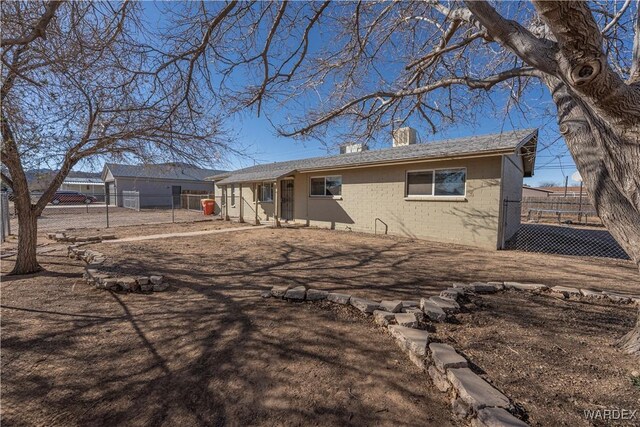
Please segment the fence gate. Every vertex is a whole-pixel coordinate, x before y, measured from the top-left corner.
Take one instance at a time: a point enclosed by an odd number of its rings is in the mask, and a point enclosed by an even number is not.
[[[123,207],[134,210],[139,211],[140,209],[140,195],[139,191],[122,191]]]

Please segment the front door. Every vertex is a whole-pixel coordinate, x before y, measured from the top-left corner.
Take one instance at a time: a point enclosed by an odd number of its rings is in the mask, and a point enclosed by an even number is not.
[[[293,213],[294,191],[294,180],[288,179],[281,181],[281,219],[286,220],[293,220]]]

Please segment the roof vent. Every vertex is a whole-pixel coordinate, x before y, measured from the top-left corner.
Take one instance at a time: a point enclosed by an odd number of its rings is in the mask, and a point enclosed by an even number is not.
[[[415,129],[410,127],[405,127],[394,130],[392,134],[393,138],[393,147],[405,146],[408,145],[415,144],[417,140],[417,134]]]
[[[368,149],[368,145],[361,143],[348,143],[340,146],[340,154],[355,153],[365,151],[369,150]]]

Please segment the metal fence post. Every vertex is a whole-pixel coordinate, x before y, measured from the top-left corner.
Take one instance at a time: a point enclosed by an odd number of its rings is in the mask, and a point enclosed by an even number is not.
[[[109,199],[108,197],[105,204],[106,206],[106,228],[109,228]]]
[[[172,193],[171,199],[172,203],[171,202],[172,214],[172,223],[175,223],[175,195]]]

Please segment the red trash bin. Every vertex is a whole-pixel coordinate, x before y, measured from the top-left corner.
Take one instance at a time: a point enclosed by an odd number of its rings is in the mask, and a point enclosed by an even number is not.
[[[202,198],[201,203],[203,210],[204,215],[212,215],[214,214],[215,206],[215,200],[213,199],[203,199]]]

